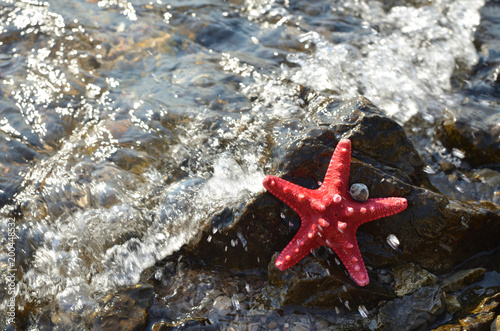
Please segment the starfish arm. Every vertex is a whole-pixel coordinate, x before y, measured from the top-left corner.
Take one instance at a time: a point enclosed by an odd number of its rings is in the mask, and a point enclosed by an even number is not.
[[[263,181],[263,185],[267,190],[286,204],[290,207],[303,219],[304,213],[304,207],[309,204],[307,199],[311,194],[311,190],[292,183],[280,178],[273,176],[266,176]]]
[[[340,259],[346,268],[348,272],[354,281],[360,286],[364,286],[369,283],[369,279],[361,254],[358,246],[356,237],[355,232],[346,235],[341,242],[327,243],[329,247],[333,249]]]
[[[275,264],[281,271],[283,271],[291,267],[300,261],[314,249],[320,246],[318,242],[312,239],[314,232],[305,225],[304,226],[304,220],[301,226],[295,236],[283,250],[278,257]]]
[[[376,198],[368,199],[362,206],[366,212],[360,217],[358,219],[357,225],[359,225],[378,219],[396,214],[403,211],[407,208],[407,201],[405,198],[395,197],[388,197],[384,198]]]
[[[328,190],[334,190],[340,192],[347,192],[348,188],[349,178],[351,159],[351,143],[349,139],[343,139],[339,141],[339,142],[333,154],[324,179],[322,186]]]

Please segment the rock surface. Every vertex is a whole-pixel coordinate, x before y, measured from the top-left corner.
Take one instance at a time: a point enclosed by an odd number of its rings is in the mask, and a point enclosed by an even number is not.
[[[393,269],[393,273],[395,281],[394,287],[396,295],[400,297],[412,293],[417,290],[425,286],[429,286],[436,285],[437,281],[437,277],[413,263],[410,263],[405,265],[399,266]]]
[[[377,330],[415,330],[426,329],[435,318],[444,311],[444,304],[441,290],[438,286],[422,287],[412,294],[389,302],[380,308],[378,318]]]
[[[447,148],[451,149],[455,148],[463,151],[465,160],[471,165],[475,167],[492,165],[500,162],[500,126],[498,126],[500,119],[497,109],[481,105],[475,104],[473,108],[464,107],[460,108],[449,109],[445,114],[441,124],[438,128],[437,137],[443,144]]]
[[[301,221],[292,210],[267,192],[258,194],[236,206],[231,206],[214,216],[199,238],[186,247],[185,254],[191,260],[205,265],[220,266],[234,270],[267,269],[268,284],[263,289],[261,299],[266,306],[277,309],[290,306],[320,307],[352,314],[357,311],[375,310],[375,318],[371,321],[381,329],[420,329],[430,327],[445,309],[444,291],[458,291],[484,273],[484,269],[476,268],[448,277],[438,285],[438,276],[445,274],[477,253],[491,251],[498,246],[497,234],[500,229],[500,212],[496,204],[485,202],[459,201],[438,192],[427,179],[422,160],[400,126],[364,98],[358,98],[340,105],[328,100],[309,106],[316,110],[307,124],[296,122],[284,123],[283,133],[271,143],[267,172],[302,186],[314,189],[320,185],[332,153],[340,138],[349,138],[352,143],[352,157],[350,183],[364,183],[369,189],[371,197],[402,196],[408,199],[408,208],[402,213],[362,225],[357,232],[358,243],[370,277],[370,284],[363,289],[355,285],[331,251],[320,247],[295,266],[281,273],[274,265],[275,253],[281,251],[296,233]],[[470,301],[461,294],[445,302],[449,313],[458,316],[467,310],[461,303]],[[400,244],[388,243],[388,237],[397,238]]]
[[[358,98],[339,106],[325,101],[318,108],[314,124],[298,135],[292,143],[285,145],[284,140],[274,142],[269,172],[305,187],[316,188],[324,175],[331,154],[340,138],[350,138],[353,146],[350,182],[365,183],[370,188],[370,197],[403,196],[408,199],[409,207],[403,213],[363,225],[358,231],[358,240],[365,263],[373,268],[379,268],[413,262],[432,272],[443,273],[475,253],[492,249],[497,246],[497,234],[500,229],[500,214],[496,205],[484,202],[463,202],[452,199],[435,191],[423,171],[424,164],[399,125],[387,117],[365,98]],[[295,233],[300,223],[298,216],[289,208],[268,193],[264,193],[236,208],[228,208],[214,218],[198,240],[190,245],[187,250],[188,256],[199,258],[208,263],[236,269],[264,268],[275,252],[283,249]],[[393,233],[402,243],[396,251],[386,243],[386,237]]]
[[[147,324],[148,311],[153,302],[154,294],[154,290],[152,286],[148,285],[137,285],[130,288],[124,288],[113,295],[109,295],[103,299],[102,307],[90,320],[89,326],[91,330],[127,330],[134,331],[143,330]]]
[[[486,269],[482,268],[475,268],[473,269],[461,270],[454,273],[446,278],[440,282],[440,285],[445,292],[455,292],[463,289],[485,273]]]
[[[434,331],[463,330],[494,330],[497,326],[498,319],[497,317],[500,312],[500,292],[485,298],[471,311],[464,317],[459,319],[457,324],[450,324],[439,327]]]

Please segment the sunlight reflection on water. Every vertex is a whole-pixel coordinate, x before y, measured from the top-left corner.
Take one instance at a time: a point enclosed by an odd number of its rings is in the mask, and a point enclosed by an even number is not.
[[[415,115],[431,118],[459,96],[451,92],[450,79],[457,64],[470,68],[478,59],[471,39],[483,1],[439,1],[422,7],[397,6],[385,14],[381,1],[301,2],[295,6],[275,1],[188,2],[99,0],[77,1],[11,1],[0,8],[0,71],[1,105],[0,132],[5,151],[1,160],[2,219],[15,218],[19,231],[19,296],[21,305],[57,301],[65,309],[90,314],[95,297],[121,285],[137,283],[142,271],[172,253],[195,236],[214,213],[262,191],[261,180],[269,159],[268,141],[294,137],[301,128],[286,127],[283,123],[309,121],[305,99],[301,94],[305,85],[316,98],[334,97],[341,101],[362,93],[403,123]],[[236,296],[232,305],[240,307]]]

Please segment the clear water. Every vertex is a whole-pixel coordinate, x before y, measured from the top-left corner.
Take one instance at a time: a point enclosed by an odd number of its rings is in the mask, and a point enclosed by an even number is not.
[[[362,94],[412,131],[415,118],[431,131],[447,106],[465,101],[466,95],[450,83],[457,72],[469,72],[480,58],[473,43],[475,27],[480,23],[483,0],[397,1],[395,6],[377,0],[321,1],[196,0],[176,1],[74,0],[70,1],[2,0],[0,10],[0,138],[3,146],[0,156],[1,230],[3,242],[9,243],[8,223],[16,222],[16,280],[16,294],[20,311],[52,302],[59,309],[89,315],[97,298],[122,285],[135,284],[144,270],[169,255],[198,234],[212,214],[262,191],[261,181],[269,162],[268,141],[294,134],[284,123],[308,121],[308,113],[299,94],[301,85],[320,98],[332,96],[341,101]],[[482,199],[493,199],[494,188],[474,183],[465,174],[460,184],[440,179],[436,173],[436,183],[452,191],[455,185],[474,185]],[[8,245],[2,245],[0,263],[3,283],[8,284]],[[9,296],[2,292],[1,311],[6,312]],[[469,198],[458,190],[458,198]]]

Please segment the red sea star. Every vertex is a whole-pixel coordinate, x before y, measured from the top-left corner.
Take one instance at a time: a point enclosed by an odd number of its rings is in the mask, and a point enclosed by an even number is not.
[[[295,236],[278,257],[275,264],[282,271],[287,269],[294,265],[302,259],[311,251],[319,246],[326,245],[332,248],[342,261],[350,275],[360,287],[369,284],[369,278],[356,240],[356,230],[361,224],[398,213],[406,209],[408,201],[404,198],[393,197],[383,198],[373,198],[361,203],[354,200],[348,192],[351,157],[351,143],[349,139],[344,139],[339,141],[331,159],[323,184],[317,189],[313,190],[302,187],[277,177],[271,176],[266,176],[263,181],[264,187],[270,192],[288,205],[303,219],[300,228]]]

